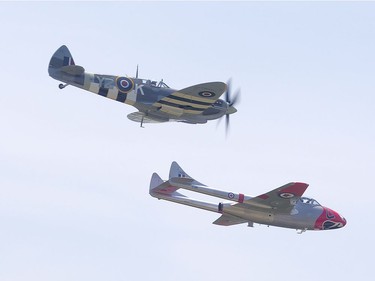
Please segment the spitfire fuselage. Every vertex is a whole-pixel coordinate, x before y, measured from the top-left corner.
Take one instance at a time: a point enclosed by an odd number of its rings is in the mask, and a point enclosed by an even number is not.
[[[74,61],[67,47],[62,45],[51,58],[48,70],[50,76],[55,79],[65,83],[59,85],[60,89],[65,88],[68,84],[113,100],[133,106],[139,110],[128,115],[128,118],[133,121],[144,123],[150,122],[155,123],[173,121],[185,122],[194,124],[199,123],[205,123],[209,120],[217,119],[236,112],[236,109],[223,100],[218,99],[220,95],[224,93],[227,88],[226,84],[221,82],[214,82],[199,84],[180,90],[175,90],[170,88],[162,81],[158,82],[136,77],[118,76],[88,73],[82,66],[75,65]]]

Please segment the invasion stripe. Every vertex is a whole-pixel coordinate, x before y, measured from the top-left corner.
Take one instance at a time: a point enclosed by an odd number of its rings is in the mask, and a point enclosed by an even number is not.
[[[172,95],[168,96],[168,98],[177,100],[185,102],[192,103],[199,105],[203,105],[208,106],[212,105],[214,101],[210,102],[207,102],[195,100],[182,97],[174,95],[173,93]]]
[[[124,103],[126,99],[127,95],[126,93],[123,93],[119,91],[118,94],[116,101],[122,102]]]
[[[169,102],[164,100],[160,100],[159,102],[158,100],[158,103],[174,107],[179,108],[186,110],[199,111],[203,111],[206,109],[196,108],[195,108],[189,105],[181,105]]]
[[[209,107],[210,106],[204,105],[202,105],[194,104],[190,102],[182,101],[174,99],[168,98],[170,97],[166,97],[162,99],[163,101],[168,102],[175,103],[173,104],[178,104],[184,106],[191,106],[197,108],[205,109]]]
[[[190,100],[191,98],[191,100],[204,102],[211,103],[215,102],[217,100],[218,96],[216,97],[210,97],[212,98],[207,97],[203,97],[195,95],[193,94],[195,93],[190,93],[178,92],[178,91],[171,94],[174,96],[176,96],[189,99]]]
[[[110,89],[106,88],[99,88],[99,90],[98,94],[104,97],[107,97],[108,91]]]

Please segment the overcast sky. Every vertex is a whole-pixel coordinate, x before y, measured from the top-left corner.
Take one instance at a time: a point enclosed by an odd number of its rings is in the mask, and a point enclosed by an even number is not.
[[[372,215],[374,207],[375,109],[375,3],[369,2],[181,2],[68,2],[50,3],[0,2],[1,91],[0,95],[0,281],[34,280],[40,281],[125,280],[287,280],[315,280],[319,278],[337,280],[369,279],[372,274],[375,223]],[[138,63],[140,77],[164,80],[172,88],[179,89],[203,82],[232,80],[233,90],[241,88],[241,101],[237,113],[231,116],[230,134],[225,138],[224,122],[201,125],[175,124],[146,124],[144,130],[125,116],[136,109],[70,86],[59,91],[57,81],[48,76],[47,69],[50,57],[63,44],[68,46],[76,62],[92,73],[134,76]],[[295,230],[257,225],[252,229],[243,225],[222,227],[211,224],[219,215],[157,199],[148,195],[149,182],[153,171],[167,179],[170,163],[175,160],[198,181],[214,187],[255,196],[292,181],[301,181],[311,184],[304,194],[343,214],[349,223],[342,230],[314,231],[298,235]],[[211,202],[221,202],[213,198],[205,198]]]

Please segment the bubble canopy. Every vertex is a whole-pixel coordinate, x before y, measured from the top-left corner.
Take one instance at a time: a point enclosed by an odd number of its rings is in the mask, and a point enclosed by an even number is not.
[[[321,206],[316,200],[311,198],[305,197],[301,197],[300,199],[300,203],[301,202],[305,204],[308,204],[317,206]]]

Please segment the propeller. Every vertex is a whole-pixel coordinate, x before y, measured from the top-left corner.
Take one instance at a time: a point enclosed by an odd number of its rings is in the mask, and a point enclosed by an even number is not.
[[[227,85],[227,89],[225,93],[225,102],[226,102],[228,106],[227,111],[225,115],[225,121],[226,135],[228,134],[230,121],[230,114],[234,113],[237,111],[234,107],[234,105],[238,103],[240,98],[240,90],[238,89],[233,96],[232,98],[231,93],[231,80],[228,80]]]

